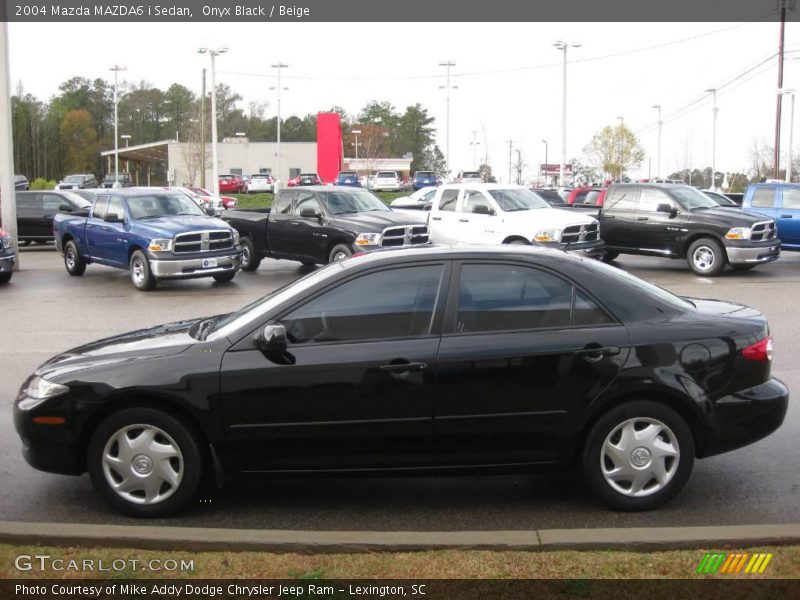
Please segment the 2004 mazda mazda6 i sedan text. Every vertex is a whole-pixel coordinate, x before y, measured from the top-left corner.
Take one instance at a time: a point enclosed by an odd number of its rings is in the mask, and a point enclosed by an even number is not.
[[[527,469],[580,462],[594,491],[614,508],[646,510],[670,500],[687,482],[694,460],[750,444],[780,427],[788,406],[788,389],[770,375],[772,345],[766,320],[757,310],[721,301],[680,298],[613,267],[552,250],[507,246],[376,251],[324,267],[234,313],[129,333],[80,347],[51,359],[24,383],[15,404],[15,422],[27,461],[37,469],[74,475],[88,470],[98,491],[116,508],[136,516],[164,515],[187,505],[212,473],[376,471]]]

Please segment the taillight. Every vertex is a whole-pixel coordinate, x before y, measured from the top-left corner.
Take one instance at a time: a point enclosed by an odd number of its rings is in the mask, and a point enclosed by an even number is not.
[[[747,347],[742,350],[742,357],[747,360],[764,363],[772,361],[773,349],[772,337],[769,337]]]

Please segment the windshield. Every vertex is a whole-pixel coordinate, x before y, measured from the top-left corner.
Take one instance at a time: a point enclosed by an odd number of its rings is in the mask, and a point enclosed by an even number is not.
[[[549,206],[544,200],[532,192],[526,189],[497,189],[488,191],[498,204],[501,210],[507,212],[529,210],[533,209],[548,208]]]
[[[85,180],[83,175],[70,175],[70,176],[65,177],[64,182],[69,183],[81,183]]]
[[[691,210],[701,208],[713,208],[719,206],[716,202],[698,190],[688,186],[671,188],[669,191],[685,209]]]
[[[395,172],[378,172],[377,175],[378,178],[396,178],[397,176]]]
[[[373,211],[389,211],[390,209],[379,199],[368,191],[354,189],[352,192],[339,191],[329,192],[327,195],[327,209],[330,214],[340,214]]]
[[[462,178],[478,179],[482,178],[479,172],[463,172]]]
[[[433,172],[423,171],[419,171],[414,174],[415,179],[430,179],[434,177],[434,176]]]
[[[128,197],[127,202],[131,217],[136,220],[140,219],[181,215],[204,216],[205,214],[192,199],[186,196],[177,194],[158,194],[160,195],[138,196]]]

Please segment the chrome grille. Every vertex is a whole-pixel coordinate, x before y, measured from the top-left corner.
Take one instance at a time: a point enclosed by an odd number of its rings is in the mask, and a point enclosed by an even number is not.
[[[427,225],[410,225],[408,226],[392,227],[384,230],[381,239],[381,247],[397,247],[424,244],[429,243],[429,235]]]
[[[569,226],[563,229],[559,243],[566,244],[570,244],[574,243],[595,241],[599,239],[599,230],[598,223],[596,222],[586,225],[579,225]]]
[[[205,231],[186,233],[176,235],[173,250],[174,253],[186,253],[225,250],[234,248],[233,235],[231,230],[211,230]]]
[[[762,241],[775,239],[777,234],[775,222],[773,221],[765,221],[754,224],[751,231],[751,241]]]

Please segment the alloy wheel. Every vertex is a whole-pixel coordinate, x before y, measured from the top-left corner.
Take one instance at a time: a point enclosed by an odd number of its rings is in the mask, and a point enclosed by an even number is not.
[[[712,269],[716,261],[714,250],[707,246],[703,245],[696,248],[692,256],[693,263],[699,271],[708,271]]]

